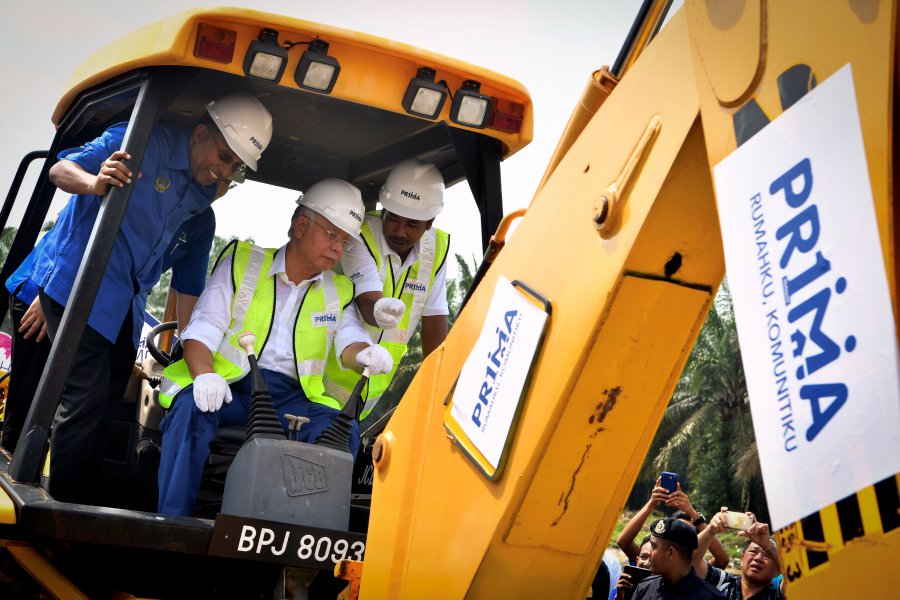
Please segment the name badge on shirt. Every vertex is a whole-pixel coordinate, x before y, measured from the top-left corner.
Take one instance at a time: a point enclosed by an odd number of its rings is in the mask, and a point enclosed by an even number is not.
[[[311,318],[311,327],[335,327],[338,321],[337,314],[329,311],[312,313]]]
[[[407,281],[404,287],[404,290],[413,294],[423,294],[428,290],[425,284],[415,281]]]

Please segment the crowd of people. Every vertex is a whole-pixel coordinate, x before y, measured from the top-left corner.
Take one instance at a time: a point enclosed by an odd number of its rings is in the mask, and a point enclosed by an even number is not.
[[[658,478],[647,502],[627,523],[615,542],[628,561],[622,566],[615,552],[606,551],[592,586],[592,597],[613,600],[704,600],[708,598],[724,598],[728,600],[781,600],[785,598],[783,581],[776,544],[766,523],[759,522],[752,513],[736,513],[724,507],[709,519],[695,509],[679,483],[671,490],[661,486]],[[740,575],[730,568],[730,557],[717,536],[729,528],[747,540],[740,557]],[[655,519],[644,527],[652,512],[674,510],[670,516]],[[639,544],[634,541],[643,533]]]
[[[132,372],[148,294],[165,270],[172,269],[183,358],[166,367],[160,389],[160,404],[164,408],[158,506],[163,514],[192,515],[210,443],[220,426],[247,424],[250,404],[250,362],[238,339],[245,330],[255,334],[254,352],[285,432],[289,432],[288,414],[310,420],[300,431],[300,441],[313,442],[337,417],[362,375],[368,375],[359,419],[368,415],[387,387],[420,322],[425,355],[439,346],[447,335],[446,264],[450,236],[431,226],[443,207],[444,180],[437,166],[411,159],[397,161],[380,191],[381,210],[367,213],[360,190],[346,180],[328,178],[302,192],[289,225],[287,243],[276,249],[235,242],[220,256],[209,281],[205,281],[215,227],[212,203],[258,165],[274,134],[273,117],[259,98],[242,92],[207,102],[204,116],[188,131],[158,123],[153,129],[138,172],[129,166],[131,156],[123,149],[128,123],[113,124],[100,137],[59,153],[48,174],[53,184],[72,195],[51,229],[5,283],[10,293],[14,331],[10,385],[0,443],[11,453],[21,446],[26,418],[57,334],[104,196],[114,187],[134,187],[51,426],[49,491],[56,501],[101,504],[99,477],[115,413]],[[349,446],[355,456],[360,441],[355,422]]]

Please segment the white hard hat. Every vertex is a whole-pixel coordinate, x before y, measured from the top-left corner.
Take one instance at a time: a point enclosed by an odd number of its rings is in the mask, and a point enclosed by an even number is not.
[[[410,159],[400,163],[392,170],[380,191],[380,202],[385,209],[404,218],[425,221],[435,218],[442,211],[444,183],[441,173],[434,165]]]
[[[255,97],[246,93],[238,93],[208,102],[206,107],[209,114],[218,127],[232,151],[251,169],[257,170],[257,162],[272,138],[273,131],[272,116],[262,103]]]
[[[310,187],[298,200],[298,204],[304,206],[326,218],[334,225],[354,238],[359,240],[365,209],[360,190],[348,182],[338,179],[329,178],[321,180]]]

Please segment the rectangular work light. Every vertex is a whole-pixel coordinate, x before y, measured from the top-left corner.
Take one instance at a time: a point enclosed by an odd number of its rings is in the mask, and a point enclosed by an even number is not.
[[[403,98],[402,103],[404,110],[410,114],[434,120],[440,113],[446,100],[447,92],[445,86],[434,82],[436,71],[428,67],[423,67],[418,69],[416,76],[411,79]]]
[[[287,50],[278,44],[278,32],[272,29],[264,28],[260,33],[257,40],[252,41],[245,57],[243,67],[245,74],[251,77],[273,82],[280,81],[287,63]]]
[[[303,53],[294,76],[297,85],[305,89],[328,94],[332,91],[340,71],[340,64],[334,57],[327,55],[329,44],[321,40],[312,40],[309,44],[309,49]]]
[[[450,114],[450,118],[453,122],[470,127],[482,129],[486,127],[490,117],[492,101],[490,97],[480,93],[480,83],[473,80],[465,80],[462,85],[457,91],[453,98]]]

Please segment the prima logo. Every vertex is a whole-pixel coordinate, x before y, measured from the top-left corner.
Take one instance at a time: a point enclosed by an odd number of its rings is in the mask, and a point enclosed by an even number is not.
[[[352,209],[349,211],[351,216],[357,220],[358,222],[362,222],[362,216],[358,213]]]
[[[418,282],[407,282],[404,287],[404,289],[413,292],[423,292],[423,293],[427,291],[427,287],[423,284]]]
[[[406,197],[417,201],[421,201],[421,199],[419,195],[415,192],[401,189],[401,195]]]
[[[318,313],[314,313],[311,318],[313,328],[314,327],[320,327],[333,325],[337,325],[337,315],[331,312],[322,312]]]
[[[264,150],[263,149],[263,146],[261,142],[257,140],[254,136],[251,136],[250,139],[251,143],[260,151]]]
[[[509,355],[507,351],[510,344],[510,336],[513,331],[514,325],[517,327],[521,317],[516,309],[504,312],[502,324],[494,329],[497,339],[496,350],[488,353],[485,365],[485,374],[483,382],[480,388],[478,398],[480,402],[475,404],[471,418],[472,422],[483,431],[490,416],[495,394],[494,389],[499,377],[501,380]],[[483,407],[487,411],[482,414]]]

